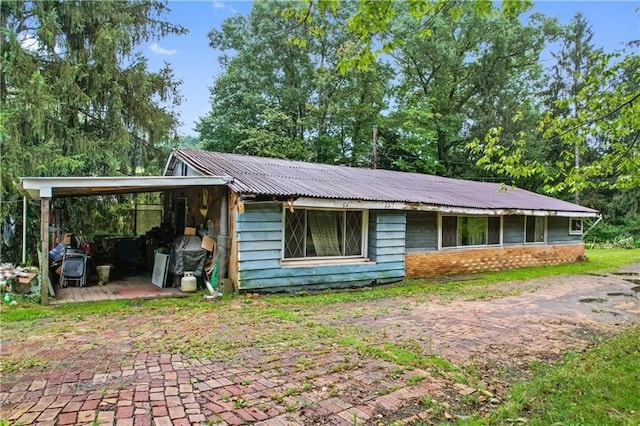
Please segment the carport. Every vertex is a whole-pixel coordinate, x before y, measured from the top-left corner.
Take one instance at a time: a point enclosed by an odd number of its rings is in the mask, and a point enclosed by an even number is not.
[[[42,255],[40,259],[41,285],[41,304],[48,304],[50,282],[48,273],[49,267],[49,258],[48,253],[50,248],[49,233],[50,211],[52,199],[68,197],[84,197],[106,195],[159,192],[182,188],[201,187],[225,186],[234,180],[228,176],[208,176],[204,177],[182,176],[111,176],[107,177],[21,177],[21,188],[25,195],[34,200],[40,200],[41,216],[40,230]],[[226,216],[226,203],[222,204],[220,214]],[[23,247],[25,247],[25,233],[23,233]]]

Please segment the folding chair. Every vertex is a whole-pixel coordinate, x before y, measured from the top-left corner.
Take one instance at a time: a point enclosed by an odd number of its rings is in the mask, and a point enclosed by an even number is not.
[[[63,259],[60,281],[60,286],[64,288],[67,287],[69,281],[78,281],[78,286],[82,287],[86,285],[87,255],[85,249],[76,249],[68,248],[65,252]]]

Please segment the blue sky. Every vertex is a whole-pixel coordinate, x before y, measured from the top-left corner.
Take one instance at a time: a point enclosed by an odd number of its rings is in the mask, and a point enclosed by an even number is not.
[[[171,64],[176,76],[184,82],[180,88],[184,98],[179,111],[183,124],[178,131],[183,135],[196,135],[194,128],[196,122],[209,111],[209,88],[221,71],[217,58],[217,52],[209,47],[207,33],[213,28],[220,28],[223,20],[238,14],[248,15],[253,2],[242,1],[200,0],[202,1],[169,1],[171,12],[168,17],[169,21],[181,25],[189,30],[188,35],[177,37],[168,37],[144,47],[144,53],[148,56],[151,69],[158,69],[165,61]],[[592,26],[594,34],[593,43],[609,52],[621,48],[625,42],[640,38],[640,12],[635,12],[640,5],[640,1],[536,1],[533,10],[558,18],[561,23],[568,23],[574,14],[579,11],[583,13]]]

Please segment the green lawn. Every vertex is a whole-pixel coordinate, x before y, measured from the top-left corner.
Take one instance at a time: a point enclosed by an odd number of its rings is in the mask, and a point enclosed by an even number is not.
[[[640,325],[636,325],[616,337],[592,350],[583,353],[567,355],[562,361],[553,366],[539,365],[534,368],[534,379],[528,382],[515,385],[511,391],[504,405],[496,411],[486,417],[469,420],[466,424],[509,424],[518,423],[532,425],[640,425]]]

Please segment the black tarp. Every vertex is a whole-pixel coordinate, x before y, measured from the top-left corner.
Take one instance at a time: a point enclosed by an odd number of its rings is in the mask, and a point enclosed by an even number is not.
[[[208,252],[201,247],[201,240],[199,236],[179,236],[171,245],[169,271],[175,275],[182,275],[186,272],[193,272],[193,276],[203,277],[204,266]]]

